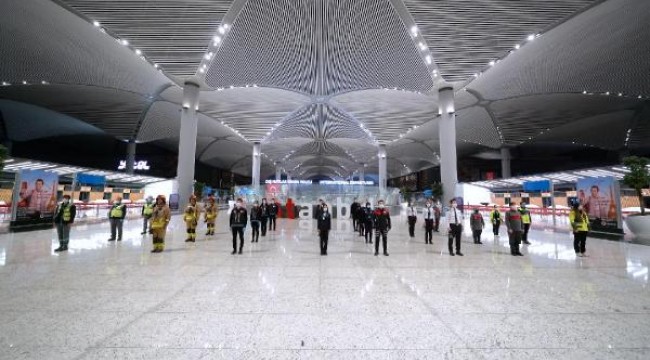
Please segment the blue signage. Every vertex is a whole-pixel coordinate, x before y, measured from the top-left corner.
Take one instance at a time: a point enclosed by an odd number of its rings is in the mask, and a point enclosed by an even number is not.
[[[78,173],[76,176],[77,180],[77,184],[78,183],[82,185],[103,185],[107,182],[105,176],[91,175],[90,174]]]
[[[551,189],[552,185],[551,180],[542,180],[538,181],[527,181],[523,183],[523,188],[525,192],[547,192],[551,191]]]

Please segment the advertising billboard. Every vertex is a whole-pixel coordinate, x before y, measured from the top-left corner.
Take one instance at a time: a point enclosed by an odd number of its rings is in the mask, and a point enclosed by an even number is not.
[[[13,211],[13,220],[22,224],[35,224],[52,221],[57,202],[58,174],[41,170],[23,170],[18,175],[14,190],[15,198],[18,201],[12,201]]]
[[[582,204],[588,215],[590,220],[591,230],[598,232],[620,232],[621,224],[620,187],[617,180],[612,177],[601,177],[599,178],[586,178],[578,180],[576,195],[576,200]]]

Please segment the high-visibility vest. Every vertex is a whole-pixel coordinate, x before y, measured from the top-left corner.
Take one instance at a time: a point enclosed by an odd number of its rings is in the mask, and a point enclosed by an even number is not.
[[[196,222],[197,219],[195,213],[193,212],[191,213],[185,213],[184,216],[184,221],[189,222]]]
[[[145,216],[149,216],[153,214],[154,204],[145,204],[144,206],[143,213]]]
[[[571,211],[569,215],[571,225],[572,225],[574,231],[589,231],[589,222],[588,218],[586,214],[574,211]]]
[[[520,211],[522,218],[522,223],[525,224],[529,224],[531,223],[531,219],[530,212],[527,210],[520,210]]]
[[[72,220],[71,205],[69,204],[67,205],[63,205],[63,211],[62,218],[63,222],[69,222]]]
[[[113,218],[122,218],[123,214],[123,205],[116,205],[118,206],[113,206],[112,210],[111,208],[110,217]]]
[[[491,220],[494,222],[497,220],[500,220],[500,212],[497,210],[493,210],[490,215]]]

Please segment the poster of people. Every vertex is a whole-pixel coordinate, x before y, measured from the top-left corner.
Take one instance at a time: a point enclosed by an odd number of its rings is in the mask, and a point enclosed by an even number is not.
[[[16,207],[15,212],[15,221],[22,222],[39,222],[52,221],[57,202],[58,174],[41,170],[22,170],[19,175],[15,186],[18,186]]]
[[[621,228],[620,223],[620,189],[618,181],[612,177],[605,177],[601,178],[586,178],[578,180],[576,197],[578,202],[582,204],[589,217],[592,231],[615,232]]]

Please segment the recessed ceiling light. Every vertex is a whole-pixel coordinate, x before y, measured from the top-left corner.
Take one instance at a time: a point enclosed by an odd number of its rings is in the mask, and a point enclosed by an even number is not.
[[[120,41],[122,45],[127,46],[129,45],[129,41],[125,39],[123,39]]]
[[[225,35],[225,28],[222,26],[221,25],[218,29],[218,32],[223,35],[224,33]]]
[[[517,44],[513,47],[516,49],[520,49],[521,45],[520,47],[520,44]]]
[[[99,21],[93,21],[93,25],[96,27],[99,27],[101,25]]]
[[[528,34],[527,40],[529,41],[533,41],[535,39],[535,35],[533,34],[529,35]]]
[[[490,67],[491,66],[494,66],[495,65],[495,61],[493,60],[489,62]]]
[[[141,50],[137,49],[136,48],[135,52],[137,55],[141,55],[142,54]]]

